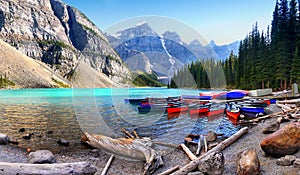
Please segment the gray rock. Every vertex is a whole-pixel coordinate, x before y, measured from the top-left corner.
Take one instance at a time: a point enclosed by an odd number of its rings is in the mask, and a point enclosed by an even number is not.
[[[56,142],[59,144],[65,146],[69,146],[69,142],[66,140],[61,138]]]
[[[37,150],[39,151],[31,152],[29,155],[29,163],[39,164],[50,163],[55,163],[56,161],[56,160],[52,152],[48,150]]]
[[[0,145],[4,145],[8,143],[10,140],[10,139],[7,135],[0,133]]]
[[[263,134],[269,134],[274,132],[278,130],[279,130],[280,126],[280,124],[276,122],[276,123],[271,124],[264,128],[263,130]]]
[[[296,159],[296,157],[292,155],[286,155],[285,157],[281,157],[281,158],[276,160],[276,164],[280,166],[289,166],[293,164],[293,163]]]
[[[216,140],[217,138],[217,134],[215,132],[209,131],[207,136],[206,139],[208,142],[212,142]]]
[[[255,149],[250,149],[239,153],[237,159],[237,175],[244,175],[248,174],[255,175],[259,175],[260,173],[260,163],[256,152]]]
[[[222,152],[214,152],[204,158],[200,164],[199,162],[198,169],[198,170],[204,174],[213,175],[221,175],[223,173],[224,169],[224,161],[225,163],[224,157]]]
[[[298,159],[295,159],[294,163],[294,167],[299,168],[300,168],[300,158],[296,158]]]

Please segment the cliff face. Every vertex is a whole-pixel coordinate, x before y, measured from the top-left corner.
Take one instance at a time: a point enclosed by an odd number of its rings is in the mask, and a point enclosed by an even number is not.
[[[79,62],[82,61],[92,68],[101,73],[105,74],[111,79],[117,82],[126,83],[124,79],[129,78],[130,74],[128,68],[124,65],[119,57],[112,48],[109,43],[107,38],[103,34],[85,15],[78,10],[65,4],[58,0],[0,0],[0,38],[28,56],[41,61],[45,63],[58,73],[64,77],[68,77],[72,80],[72,73]]]
[[[0,63],[1,61],[0,68],[0,73],[1,77],[5,76],[6,77],[15,84],[15,87],[28,88],[34,88],[57,87],[62,87],[61,85],[67,86],[71,86],[69,81],[56,74],[53,70],[43,63],[39,61],[28,57],[16,50],[15,48],[4,42],[0,38]]]

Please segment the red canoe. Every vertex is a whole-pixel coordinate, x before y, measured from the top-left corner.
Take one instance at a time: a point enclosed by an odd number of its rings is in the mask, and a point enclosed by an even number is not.
[[[179,113],[184,111],[188,111],[189,108],[185,106],[179,106],[177,107],[171,107],[167,108],[168,115],[170,113]]]
[[[207,117],[219,115],[223,115],[224,113],[224,109],[218,109],[214,110],[210,110],[207,114]]]
[[[191,116],[192,115],[193,115],[205,113],[209,111],[209,107],[201,107],[197,108],[190,108],[190,112],[189,110]]]
[[[228,110],[226,110],[226,114],[227,116],[236,120],[238,120],[239,116],[240,116],[240,112],[239,111],[237,112],[232,112]]]

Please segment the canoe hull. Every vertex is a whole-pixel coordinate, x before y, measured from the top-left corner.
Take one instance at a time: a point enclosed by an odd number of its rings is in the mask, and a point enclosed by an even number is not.
[[[248,107],[242,107],[239,109],[243,112],[254,113],[264,113],[264,108],[258,108],[252,107],[254,108]]]

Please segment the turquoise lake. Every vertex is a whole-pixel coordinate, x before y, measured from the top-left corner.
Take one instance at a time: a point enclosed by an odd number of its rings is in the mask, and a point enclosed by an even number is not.
[[[83,146],[80,142],[80,136],[85,132],[108,135],[114,137],[124,136],[120,131],[123,127],[130,131],[135,130],[142,136],[147,136],[152,138],[156,141],[178,144],[182,142],[185,135],[192,133],[205,134],[209,131],[214,131],[229,136],[235,133],[240,127],[232,124],[225,115],[220,117],[191,117],[187,114],[182,113],[178,116],[169,116],[161,112],[150,112],[146,114],[139,114],[136,105],[125,103],[124,99],[133,98],[158,97],[163,97],[187,95],[197,95],[202,91],[196,90],[182,90],[162,88],[130,88],[108,89],[31,89],[9,90],[0,90],[0,133],[4,133],[18,140],[20,148],[30,148],[31,150],[44,149],[49,149],[55,152],[66,151],[71,151],[83,148]],[[59,146],[56,142],[59,138],[67,139],[70,143],[69,147]],[[33,133],[31,140],[25,140],[21,137],[28,133]],[[25,128],[25,132],[19,132],[19,128]]]

